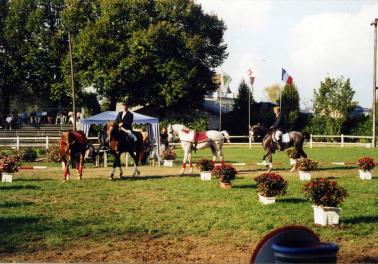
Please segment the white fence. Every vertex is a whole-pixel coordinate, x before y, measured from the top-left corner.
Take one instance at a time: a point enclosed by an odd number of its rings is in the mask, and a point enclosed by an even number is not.
[[[341,146],[339,147],[352,146],[365,147],[370,148],[371,146],[372,136],[364,136],[342,135],[312,135],[311,133],[309,141],[304,143],[311,148],[315,146]],[[47,136],[43,137],[20,137],[0,137],[0,146],[5,146],[13,148],[18,150],[22,147],[40,147],[48,149],[50,144],[58,141],[60,137],[51,137]],[[251,137],[247,136],[230,136],[231,143],[227,143],[225,144],[238,145],[249,145],[250,149],[253,146],[259,146],[262,144],[259,142],[252,142]],[[369,142],[364,143],[360,142],[347,142],[351,139],[355,139],[359,140],[364,139]],[[97,143],[97,137],[89,137],[88,140]],[[245,139],[245,142],[232,142],[232,139]],[[321,139],[334,139],[331,141],[327,140],[325,141]]]

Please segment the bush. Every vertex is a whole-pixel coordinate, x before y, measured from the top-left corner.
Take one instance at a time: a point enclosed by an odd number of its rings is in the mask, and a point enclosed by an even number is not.
[[[232,180],[234,180],[237,173],[236,169],[230,165],[225,165],[221,166],[215,166],[212,172],[212,176],[216,177],[218,179],[222,182],[225,183],[231,183]]]
[[[369,171],[373,170],[375,166],[375,163],[373,158],[369,157],[365,157],[358,160],[358,167],[360,170]]]
[[[171,150],[166,150],[168,151],[163,151],[163,160],[175,160],[176,158],[176,153]]]
[[[59,145],[57,144],[53,144],[55,145],[50,145],[46,152],[46,157],[48,162],[60,162],[61,160],[59,148]]]
[[[34,149],[30,148],[28,148],[24,150],[21,154],[21,160],[29,162],[34,162],[37,158],[38,157],[37,153]]]
[[[308,183],[304,184],[303,190],[307,199],[308,199],[316,205],[318,206],[331,207],[338,207],[344,200],[348,195],[347,191],[336,183],[335,181],[330,181],[324,178],[312,180]]]
[[[19,163],[19,157],[15,156],[2,156],[4,157],[0,157],[0,173],[14,173],[18,171],[19,170],[19,166],[18,161]]]
[[[214,168],[214,162],[208,159],[203,159],[199,160],[196,164],[196,165],[202,173],[203,170],[204,171],[212,171]]]
[[[254,179],[257,183],[257,187],[256,189],[259,194],[266,197],[273,197],[282,195],[286,194],[288,185],[286,180],[282,179],[284,178],[278,174],[272,173],[265,173],[258,176]]]
[[[296,161],[295,169],[297,169],[299,171],[313,171],[317,169],[318,167],[318,162],[310,159],[305,158],[301,158]]]

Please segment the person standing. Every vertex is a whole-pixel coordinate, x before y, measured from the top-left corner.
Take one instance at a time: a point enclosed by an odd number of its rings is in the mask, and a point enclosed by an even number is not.
[[[133,115],[128,109],[128,104],[125,100],[122,105],[123,105],[123,111],[119,112],[115,121],[118,123],[120,130],[124,131],[127,135],[128,139],[135,142],[137,141],[137,138],[132,131]]]

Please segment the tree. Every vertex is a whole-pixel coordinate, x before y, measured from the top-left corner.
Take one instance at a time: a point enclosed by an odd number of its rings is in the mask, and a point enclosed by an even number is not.
[[[295,85],[294,84],[288,85],[286,84],[282,92],[281,99],[282,113],[284,114],[288,129],[293,130],[294,130],[297,121],[299,116],[300,107],[299,106],[299,100],[300,100],[298,91]]]
[[[111,1],[101,0],[99,4],[98,18],[86,26],[75,39],[77,43],[74,56],[78,76],[82,85],[93,85],[101,97],[106,97],[110,102],[110,107],[114,109],[116,101],[127,97],[132,105],[149,105],[157,108],[169,108],[177,110],[197,108],[202,105],[204,95],[213,91],[217,88],[212,79],[215,73],[213,69],[220,65],[226,57],[226,46],[223,42],[224,23],[215,16],[205,14],[200,6],[188,0],[150,1],[115,0]]]
[[[313,125],[320,127],[324,127],[326,133],[331,134],[340,134],[342,128],[344,123],[347,119],[349,112],[355,108],[356,104],[353,100],[354,92],[350,84],[350,79],[345,80],[341,77],[337,79],[327,77],[321,84],[318,91],[314,90],[314,112]],[[319,126],[315,124],[319,122]]]
[[[233,110],[235,111],[236,110],[240,112],[241,113],[248,113],[248,96],[250,95],[249,90],[249,88],[247,84],[243,79],[239,85],[238,92],[238,97],[237,97],[233,106]],[[250,102],[252,103],[253,99],[251,94],[251,98]]]
[[[265,94],[270,102],[277,103],[279,100],[280,94],[280,90],[281,88],[279,84],[274,84],[265,88],[264,89]]]

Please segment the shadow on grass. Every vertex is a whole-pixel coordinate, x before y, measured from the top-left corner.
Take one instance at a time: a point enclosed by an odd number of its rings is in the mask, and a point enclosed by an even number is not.
[[[252,189],[256,188],[256,185],[252,184],[248,184],[244,185],[234,185],[233,188],[240,189]]]
[[[169,176],[134,176],[136,177],[128,176],[123,176],[122,178],[116,177],[114,177],[112,181],[124,181],[126,180],[131,181],[148,180],[156,180],[168,177]]]
[[[374,216],[357,216],[344,218],[342,219],[342,223],[347,224],[353,224],[370,223],[378,223],[378,215]]]
[[[7,186],[0,186],[0,190],[25,190],[23,189],[30,190],[37,190],[42,189],[38,186],[32,185],[11,185]]]
[[[31,205],[35,204],[33,202],[25,201],[2,201],[4,202],[0,202],[0,208],[5,208],[18,207]]]
[[[58,179],[44,178],[32,178],[34,179],[28,178],[18,178],[14,180],[14,182],[18,182],[22,181],[29,182],[35,182],[50,181],[54,181],[55,179],[55,181]]]
[[[282,198],[278,201],[281,203],[303,203],[307,202],[307,200],[303,198]]]

